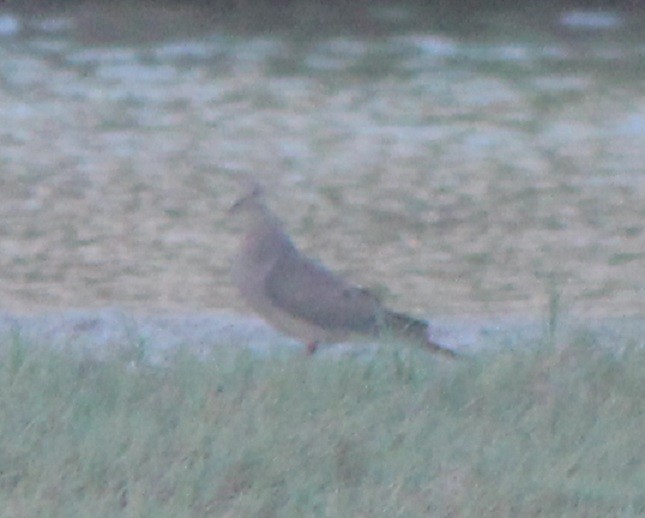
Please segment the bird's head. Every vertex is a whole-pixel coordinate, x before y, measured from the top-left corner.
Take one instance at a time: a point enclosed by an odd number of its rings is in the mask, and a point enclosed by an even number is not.
[[[229,217],[235,223],[240,225],[247,230],[259,227],[272,226],[280,226],[280,223],[267,206],[265,202],[264,189],[257,181],[248,176],[242,176],[240,179],[243,189],[243,193],[230,207],[227,212]]]
[[[232,216],[238,216],[250,211],[256,211],[264,207],[264,188],[258,183],[251,179],[242,180],[244,190],[242,196],[233,203],[228,210],[228,214]]]

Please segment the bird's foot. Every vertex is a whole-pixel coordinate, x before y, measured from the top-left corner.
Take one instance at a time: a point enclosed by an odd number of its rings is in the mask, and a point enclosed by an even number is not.
[[[307,349],[307,355],[313,355],[317,350],[319,346],[319,342],[315,341],[307,344],[306,351]]]

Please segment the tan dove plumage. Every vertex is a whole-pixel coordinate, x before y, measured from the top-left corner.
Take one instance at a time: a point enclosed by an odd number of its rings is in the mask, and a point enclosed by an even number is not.
[[[251,181],[246,193],[229,210],[229,214],[241,220],[244,234],[240,248],[232,263],[232,278],[243,299],[268,322],[280,330],[303,341],[312,354],[321,343],[343,340],[357,334],[375,337],[390,336],[421,344],[430,350],[451,357],[456,356],[453,351],[430,340],[428,324],[424,321],[388,310],[377,298],[366,290],[344,280],[298,251],[284,230],[281,223],[265,204],[262,187]]]

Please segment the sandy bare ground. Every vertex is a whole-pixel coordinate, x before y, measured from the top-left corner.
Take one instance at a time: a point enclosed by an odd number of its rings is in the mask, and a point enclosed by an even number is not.
[[[116,306],[128,313],[163,311],[193,314],[245,311],[228,280],[228,263],[238,238],[224,212],[237,194],[230,170],[252,171],[268,186],[271,204],[304,250],[356,282],[379,291],[391,307],[421,316],[530,315],[536,320],[548,312],[549,298],[556,292],[571,314],[620,318],[645,316],[645,148],[642,144],[645,104],[642,82],[632,71],[642,57],[624,33],[604,37],[601,48],[580,48],[546,33],[524,42],[521,35],[469,39],[428,30],[380,38],[323,36],[307,41],[263,34],[237,36],[217,27],[197,35],[172,33],[172,39],[120,40],[118,31],[137,24],[117,9],[104,21],[117,33],[106,40],[91,40],[97,17],[90,12],[46,29],[41,20],[20,19],[3,41],[4,74],[0,86],[0,299],[5,311],[36,314],[70,308],[93,310]],[[155,24],[177,26],[179,12],[154,19]],[[508,61],[508,51],[516,52],[517,66]],[[449,58],[435,57],[433,49],[448,53]],[[145,13],[149,23],[156,10]]]

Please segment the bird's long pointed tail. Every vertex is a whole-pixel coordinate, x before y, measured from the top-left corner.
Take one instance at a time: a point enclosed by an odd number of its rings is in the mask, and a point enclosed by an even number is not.
[[[456,352],[445,346],[432,341],[429,337],[429,327],[428,323],[422,320],[414,318],[404,314],[390,311],[385,311],[382,317],[380,333],[390,333],[394,336],[398,336],[427,347],[431,351],[454,359],[458,356]]]

